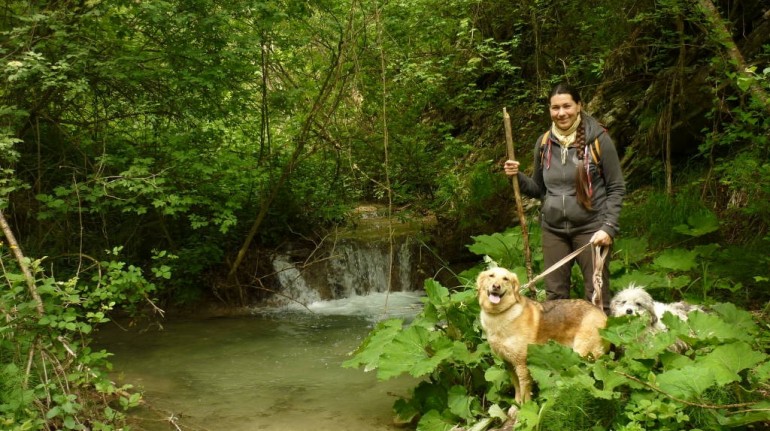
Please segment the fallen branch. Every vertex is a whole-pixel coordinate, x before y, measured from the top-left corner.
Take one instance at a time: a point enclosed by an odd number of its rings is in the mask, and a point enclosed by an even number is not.
[[[35,303],[36,309],[39,316],[44,315],[44,304],[37,290],[35,280],[26,262],[26,260],[10,227],[2,211],[0,211],[0,225],[8,243],[9,247],[14,255],[22,272],[28,288],[30,295]]]

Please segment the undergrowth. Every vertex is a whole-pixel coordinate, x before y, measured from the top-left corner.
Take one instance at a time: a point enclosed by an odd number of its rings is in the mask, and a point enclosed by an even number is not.
[[[92,348],[92,335],[99,325],[109,321],[110,312],[118,308],[130,310],[139,304],[149,304],[156,287],[139,268],[117,260],[120,251],[119,247],[107,252],[112,259],[88,262],[77,275],[65,280],[58,280],[43,271],[43,260],[23,261],[29,268],[28,277],[21,273],[17,261],[9,255],[9,248],[0,242],[0,271],[7,284],[0,296],[0,430],[127,430],[126,412],[142,402],[142,396],[129,385],[118,385],[111,381],[108,374],[111,369],[109,352]],[[167,266],[160,265],[151,269],[155,277],[170,277]],[[30,298],[29,291],[39,293],[39,301]]]
[[[670,330],[652,336],[645,331],[647,321],[612,317],[602,335],[615,347],[610,353],[593,362],[583,359],[570,349],[554,343],[530,346],[528,364],[537,387],[533,401],[520,406],[516,430],[615,430],[619,431],[700,429],[717,430],[770,424],[770,402],[765,395],[770,391],[769,323],[733,303],[720,301],[766,286],[765,273],[758,267],[743,277],[751,283],[746,285],[721,273],[719,262],[734,251],[703,242],[703,238],[714,232],[713,218],[706,212],[685,218],[672,227],[680,235],[692,238],[693,245],[654,251],[647,237],[628,238],[616,243],[612,270],[614,291],[632,282],[649,286],[654,298],[662,300],[685,298],[708,306],[709,313],[692,313],[687,323],[668,315],[663,318]],[[492,354],[478,322],[479,311],[473,281],[484,267],[482,263],[459,275],[465,287],[453,292],[433,280],[426,280],[425,308],[413,321],[389,320],[379,324],[344,366],[377,370],[378,379],[388,379],[405,373],[423,379],[409,397],[397,401],[393,408],[400,422],[413,422],[418,431],[447,431],[454,428],[478,431],[499,427],[507,418],[505,412],[514,403],[509,371],[501,360]],[[476,237],[469,250],[507,266],[526,281],[518,228],[506,232]],[[685,353],[675,353],[667,348],[678,339],[691,346]],[[542,255],[536,255],[536,268],[541,267]]]

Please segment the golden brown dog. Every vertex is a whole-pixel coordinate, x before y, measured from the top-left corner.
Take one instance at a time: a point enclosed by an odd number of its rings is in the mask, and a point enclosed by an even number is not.
[[[543,344],[551,340],[570,347],[582,356],[591,355],[595,358],[605,353],[607,347],[599,333],[599,329],[605,327],[607,319],[603,311],[586,301],[577,299],[554,300],[541,303],[529,299],[521,295],[519,281],[515,274],[503,268],[493,268],[482,272],[477,279],[477,287],[481,309],[480,320],[488,341],[493,351],[513,367],[512,379],[515,390],[515,398],[518,404],[530,400],[532,381],[526,364],[527,358],[527,349],[529,344]]]

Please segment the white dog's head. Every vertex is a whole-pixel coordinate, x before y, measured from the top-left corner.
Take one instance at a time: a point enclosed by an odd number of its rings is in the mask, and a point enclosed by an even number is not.
[[[619,292],[613,297],[610,303],[610,314],[615,317],[626,316],[650,316],[653,324],[658,320],[655,311],[655,302],[649,293],[645,291],[643,287],[638,287],[633,284]]]

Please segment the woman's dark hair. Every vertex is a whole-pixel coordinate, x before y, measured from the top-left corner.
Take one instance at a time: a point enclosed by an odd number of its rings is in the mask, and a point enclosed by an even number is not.
[[[580,204],[588,210],[592,210],[592,192],[584,158],[587,143],[585,133],[585,124],[580,124],[577,130],[575,145],[578,149],[578,155],[579,161],[576,174],[576,196]],[[561,94],[569,94],[575,103],[581,103],[581,98],[577,89],[566,83],[561,82],[555,85],[550,92],[548,100],[549,104],[553,96]]]
[[[550,103],[551,98],[556,95],[561,94],[569,94],[576,104],[581,102],[581,98],[578,90],[569,84],[564,82],[560,82],[554,86],[549,94],[548,99],[548,103]]]

